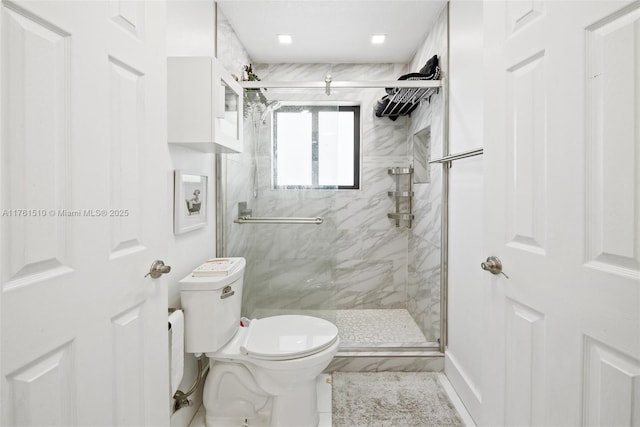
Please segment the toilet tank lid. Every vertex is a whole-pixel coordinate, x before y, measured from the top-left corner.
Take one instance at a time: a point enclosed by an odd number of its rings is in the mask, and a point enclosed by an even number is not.
[[[215,290],[219,290],[232,283],[238,280],[243,276],[246,263],[245,259],[241,257],[232,257],[224,259],[232,261],[231,268],[227,271],[219,272],[212,272],[212,275],[194,276],[194,272],[190,273],[179,282],[179,291],[194,291]]]

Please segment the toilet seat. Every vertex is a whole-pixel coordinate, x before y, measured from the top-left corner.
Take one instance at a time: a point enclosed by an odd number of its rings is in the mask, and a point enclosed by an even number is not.
[[[248,332],[240,347],[240,352],[252,358],[264,360],[288,360],[300,358],[320,352],[333,345],[338,338],[338,331],[336,326],[331,322],[315,317],[299,315],[281,315],[252,320],[248,327]]]

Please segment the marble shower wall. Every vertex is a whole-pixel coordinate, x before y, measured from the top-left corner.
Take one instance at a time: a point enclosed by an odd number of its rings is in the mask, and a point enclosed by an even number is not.
[[[313,310],[359,308],[407,308],[407,229],[395,227],[386,215],[394,209],[393,201],[387,196],[387,191],[394,189],[394,179],[386,173],[389,166],[408,166],[407,147],[407,118],[392,121],[375,117],[373,111],[376,100],[384,95],[383,89],[333,89],[330,98],[321,91],[277,91],[270,88],[266,93],[269,100],[342,101],[359,103],[361,107],[362,145],[360,190],[275,190],[271,188],[271,124],[269,116],[266,124],[260,126],[256,138],[257,196],[247,200],[255,216],[323,216],[325,221],[322,225],[243,225],[252,228],[251,261],[245,285],[249,296],[246,301],[247,315],[256,309]],[[324,80],[326,74],[331,74],[334,80],[394,80],[405,71],[404,66],[393,64],[254,64],[254,70],[263,80],[280,81],[303,81]]]

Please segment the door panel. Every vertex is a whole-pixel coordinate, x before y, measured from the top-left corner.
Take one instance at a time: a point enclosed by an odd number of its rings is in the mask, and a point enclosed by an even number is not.
[[[115,410],[116,425],[120,426],[124,425],[137,426],[144,425],[145,419],[144,411],[145,407],[144,397],[145,391],[144,383],[145,379],[144,361],[145,356],[144,343],[144,325],[141,306],[137,305],[118,315],[112,319],[112,331],[114,354],[114,371],[116,395]]]
[[[546,211],[546,191],[545,187],[546,175],[546,97],[544,89],[545,60],[544,51],[540,51],[508,68],[507,105],[507,122],[509,138],[507,144],[510,168],[507,172],[508,224],[508,240],[510,245],[542,255],[545,255]]]
[[[590,267],[612,273],[636,277],[640,274],[640,226],[637,213],[640,209],[640,179],[635,171],[640,170],[640,148],[638,144],[639,132],[636,124],[640,108],[640,99],[638,93],[640,89],[640,38],[637,33],[640,28],[640,7],[633,6],[611,15],[587,28],[587,214],[587,262]],[[627,179],[635,174],[637,179]]]
[[[34,1],[2,1],[0,8],[1,84],[0,194],[2,235],[0,277],[2,285],[2,425],[168,425],[167,293],[165,279],[144,278],[154,260],[165,256],[170,228],[168,203],[167,175],[166,114],[165,15],[163,2]]]
[[[15,287],[37,283],[72,271],[70,257],[65,238],[67,226],[64,217],[49,215],[48,209],[61,210],[69,203],[66,189],[70,186],[67,170],[68,160],[70,113],[68,104],[69,92],[69,34],[47,21],[41,19],[17,7],[11,8],[5,7],[3,15],[4,38],[7,48],[3,51],[2,61],[5,66],[5,80],[12,82],[4,87],[7,100],[6,122],[15,124],[6,129],[5,138],[13,142],[3,147],[2,158],[6,159],[4,172],[7,180],[14,184],[4,195],[2,207],[47,206],[47,210],[35,212],[33,216],[27,216],[28,212],[17,212],[11,217],[11,212],[4,216],[7,240],[4,244],[16,249],[9,252],[3,279],[3,288],[7,290]]]
[[[505,423],[509,426],[532,425],[541,425],[541,420],[536,418],[541,413],[538,409],[542,404],[544,393],[544,351],[540,351],[544,346],[545,320],[543,314],[512,300],[507,299],[507,305],[505,338],[507,343],[506,352],[506,363],[505,370],[507,374],[505,412]]]
[[[145,2],[136,2],[118,0],[109,2],[110,9],[109,13],[112,21],[137,39],[142,39],[144,32],[144,28]]]
[[[73,408],[73,396],[75,375],[72,359],[73,350],[70,342],[17,370],[8,377],[8,390],[13,401],[9,406],[9,419],[13,420],[15,425],[74,425],[76,421]],[[53,390],[57,394],[51,394]]]
[[[506,22],[507,26],[509,29],[509,34],[512,34],[534,21],[544,14],[544,2],[541,0],[527,0],[525,1],[520,1],[508,2],[506,6],[507,7]]]
[[[585,399],[584,403],[585,413],[585,426],[612,426],[637,425],[640,418],[640,408],[637,394],[640,389],[640,360],[632,358],[600,342],[589,337],[585,337]]]
[[[123,211],[121,215],[110,217],[111,250],[109,257],[113,259],[146,249],[142,242],[142,201],[139,174],[141,169],[140,146],[144,134],[144,73],[113,57],[109,57],[110,74],[109,78],[110,94],[110,169],[109,174],[111,201],[110,206],[128,206],[127,211]]]
[[[485,1],[486,82],[485,129],[486,190],[485,205],[487,255],[498,255],[509,278],[488,275],[486,293],[488,346],[485,355],[485,425],[635,425],[640,421],[638,361],[640,357],[640,271],[638,267],[640,215],[639,194],[640,124],[640,46],[640,3],[623,1],[583,1],[511,2]]]

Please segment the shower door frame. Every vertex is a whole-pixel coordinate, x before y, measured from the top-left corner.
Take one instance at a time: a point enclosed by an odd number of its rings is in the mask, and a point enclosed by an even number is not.
[[[385,89],[390,87],[401,88],[439,88],[443,95],[443,156],[449,156],[449,121],[448,117],[449,101],[448,85],[443,77],[439,80],[347,81],[332,81],[329,75],[325,81],[245,81],[239,82],[243,89],[277,88],[282,89],[324,89],[329,96],[331,87],[340,88],[357,88],[364,89],[381,88]],[[451,166],[450,161],[444,161],[442,171],[441,239],[440,286],[440,337],[436,346],[418,347],[401,347],[407,351],[431,351],[438,350],[442,355],[446,351],[448,331],[447,325],[448,283],[448,204],[449,178],[448,170]],[[225,209],[223,197],[223,191],[226,186],[226,177],[225,164],[221,153],[216,153],[215,158],[216,182],[215,186],[216,198],[216,257],[223,257],[226,240],[224,229],[225,219]],[[398,347],[379,347],[353,347],[342,349],[344,351],[365,351],[372,350],[384,352]],[[449,25],[447,25],[447,49],[449,49]]]

